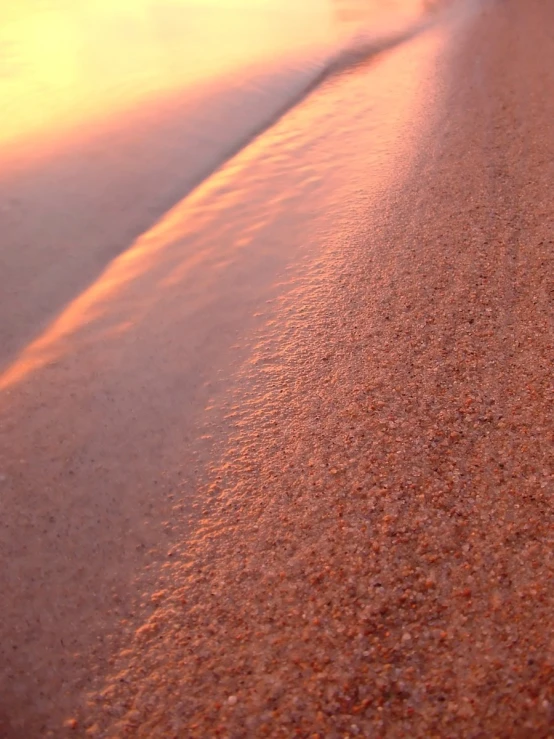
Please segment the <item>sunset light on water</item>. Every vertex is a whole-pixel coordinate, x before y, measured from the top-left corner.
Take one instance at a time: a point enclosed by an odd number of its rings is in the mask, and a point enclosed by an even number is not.
[[[294,23],[290,22],[290,10],[276,9],[274,3],[257,0],[243,4],[222,0],[213,2],[133,0],[74,2],[14,3],[0,10],[0,98],[4,102],[0,133],[0,144],[31,134],[105,115],[161,93],[187,86],[278,53],[280,49],[321,39],[328,29],[326,9],[315,6],[294,14]]]
[[[259,65],[300,49],[328,44],[353,20],[413,11],[421,0],[309,0],[301,4],[290,0],[93,0],[50,0],[6,1],[0,10],[0,96],[3,112],[0,128],[0,150],[11,142],[24,142],[27,138],[58,133],[105,118],[147,100],[153,101],[170,92],[194,87],[253,65]]]

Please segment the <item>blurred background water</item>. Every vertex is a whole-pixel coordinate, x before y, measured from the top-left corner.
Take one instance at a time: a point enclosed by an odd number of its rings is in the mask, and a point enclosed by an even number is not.
[[[310,48],[320,61],[323,48],[329,49],[355,24],[378,25],[419,12],[426,0],[229,0],[5,0],[0,9],[0,100],[2,111],[0,126],[0,147],[50,132],[70,129],[87,121],[100,119],[141,102],[169,92],[196,87],[229,75],[249,77],[248,69],[274,63],[281,57],[292,58],[295,54],[308,64]]]
[[[131,0],[0,0],[0,351],[0,367],[15,357],[63,308],[100,276],[107,265],[228,159],[302,97],[333,65],[358,59],[356,49],[378,49],[399,41],[425,8],[424,0]]]

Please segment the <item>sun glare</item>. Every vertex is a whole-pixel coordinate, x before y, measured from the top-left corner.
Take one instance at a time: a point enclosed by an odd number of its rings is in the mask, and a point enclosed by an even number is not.
[[[156,95],[172,90],[180,89],[270,55],[286,45],[304,43],[323,33],[325,0],[311,0],[298,12],[290,0],[147,0],[96,0],[92,2],[41,2],[14,2],[0,9],[0,98],[3,103],[3,115],[0,124],[0,149],[33,136],[77,126],[107,116],[145,99],[155,101]]]
[[[222,75],[235,74],[243,67],[276,58],[279,54],[295,52],[301,47],[329,42],[338,23],[367,14],[402,9],[422,4],[423,0],[289,0],[93,0],[8,0],[0,6],[0,98],[4,112],[0,124],[0,158],[5,161],[7,154],[32,151],[32,143],[53,136],[58,138],[118,115],[125,110],[146,102],[152,110],[159,98],[175,91],[181,92]]]

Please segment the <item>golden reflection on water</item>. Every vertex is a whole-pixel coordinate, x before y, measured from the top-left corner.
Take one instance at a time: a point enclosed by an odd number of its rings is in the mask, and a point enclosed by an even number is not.
[[[227,318],[244,310],[249,291],[257,297],[258,261],[285,261],[306,244],[316,245],[323,263],[326,259],[323,244],[345,243],[359,227],[366,231],[371,204],[384,202],[391,187],[407,175],[436,94],[435,61],[442,37],[427,35],[381,61],[370,75],[356,75],[331,85],[294,110],[202,184],[118,257],[92,286],[70,304],[39,338],[30,344],[0,377],[0,390],[11,388],[42,368],[70,357],[82,358],[87,350],[98,356],[125,351],[121,342],[139,339],[145,355],[149,357],[148,342],[158,340],[164,324],[169,332],[164,343],[168,352],[179,350],[188,320],[196,324],[214,312],[222,297]]]
[[[79,0],[33,1],[10,0],[0,8],[0,97],[3,115],[0,124],[0,146],[21,137],[61,126],[70,126],[128,106],[161,93],[195,83],[253,60],[262,59],[286,45],[298,44],[325,33],[326,17],[314,4],[296,15],[294,25],[290,21],[290,12],[276,12],[269,1],[254,0],[250,3],[219,0],[204,3],[193,0]]]
[[[0,149],[34,135],[63,130],[116,113],[137,103],[204,80],[291,49],[328,40],[343,21],[411,10],[425,0],[304,0],[303,4],[291,0],[3,0],[0,9],[0,99],[2,106],[0,125]]]

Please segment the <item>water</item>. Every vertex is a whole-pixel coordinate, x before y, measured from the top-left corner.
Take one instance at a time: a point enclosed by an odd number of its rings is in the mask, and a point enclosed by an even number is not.
[[[207,0],[17,0],[0,4],[0,231],[0,368],[7,364],[83,291],[96,281],[106,267],[224,162],[295,103],[325,75],[410,33],[423,7],[418,0]]]
[[[238,105],[249,109],[234,137],[235,144],[257,128],[301,93],[322,71],[358,25],[378,36],[393,25],[400,27],[421,11],[424,0],[287,0],[20,0],[0,8],[0,98],[3,114],[0,124],[0,156],[8,152],[27,155],[52,139],[66,142],[68,137],[125,116],[131,110],[141,108],[153,112],[171,97],[195,102],[197,135],[189,143],[206,137],[206,115],[202,115],[200,99],[223,101],[215,113],[222,127]],[[219,154],[233,146],[227,136]]]

